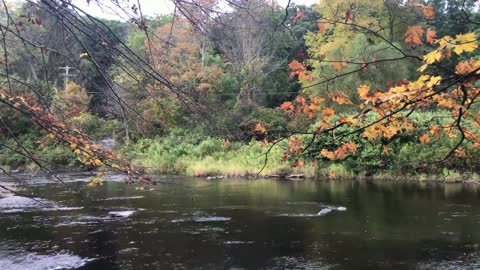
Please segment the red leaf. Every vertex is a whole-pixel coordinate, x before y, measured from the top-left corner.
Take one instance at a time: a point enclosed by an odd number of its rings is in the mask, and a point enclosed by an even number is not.
[[[324,23],[320,22],[319,24],[318,22],[318,26],[319,32],[323,34],[325,31],[325,27]]]
[[[345,23],[349,22],[347,21],[349,20],[353,21],[353,13],[350,11],[346,11],[345,16]]]
[[[303,11],[302,10],[298,10],[295,16],[293,17],[292,22],[295,23],[296,23],[298,19],[304,19],[305,17],[305,15]]]
[[[365,59],[362,58],[361,65],[361,67],[362,71],[366,71],[368,65],[365,60]]]

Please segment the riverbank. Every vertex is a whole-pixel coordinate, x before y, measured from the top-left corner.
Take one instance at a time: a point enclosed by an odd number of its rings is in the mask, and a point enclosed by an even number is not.
[[[462,182],[475,181],[480,178],[476,156],[462,159],[453,156],[446,162],[432,162],[432,160],[441,160],[450,148],[444,147],[440,149],[417,143],[397,145],[398,149],[394,149],[379,156],[377,144],[369,143],[359,144],[355,155],[347,155],[344,160],[330,160],[322,157],[316,152],[307,152],[294,159],[285,159],[285,152],[288,147],[288,141],[281,141],[272,148],[252,139],[249,143],[241,142],[230,142],[220,138],[201,136],[197,134],[183,133],[179,131],[160,138],[139,140],[133,143],[115,145],[114,150],[126,160],[145,169],[146,174],[183,175],[213,179],[232,178],[253,179],[267,177],[281,179],[295,178],[300,179],[356,179],[391,180],[395,181],[406,180],[452,182]],[[36,152],[43,165],[53,171],[86,170],[71,151],[60,145],[52,145]],[[9,154],[5,151],[3,161],[9,162],[0,166],[8,171],[34,171],[39,169],[36,164],[13,153]]]
[[[274,174],[257,173],[223,174],[221,172],[216,174],[192,175],[182,174],[161,174],[150,172],[145,172],[151,176],[155,181],[160,175],[162,179],[169,176],[175,177],[191,177],[214,181],[220,181],[232,179],[239,180],[251,180],[268,179],[282,181],[301,181],[305,180],[328,181],[347,181],[368,182],[372,181],[377,182],[420,182],[451,183],[476,184],[480,184],[480,175],[469,173],[462,174],[456,173],[451,173],[448,175],[428,174],[402,175],[394,175],[385,173],[367,176],[364,174],[359,175],[347,174],[331,174],[319,173],[312,175],[302,174],[300,169],[295,170],[300,173],[292,173]],[[77,170],[50,172],[49,175],[54,174],[67,182],[75,181],[79,178],[86,183],[90,179],[95,171],[85,170]],[[16,184],[7,177],[10,177],[0,173],[0,197],[12,196],[16,190]],[[21,180],[26,180],[31,177],[35,178],[42,177],[46,179],[44,174],[39,171],[22,171],[16,170],[11,174]],[[113,177],[115,181],[122,181],[121,175],[116,172],[112,171],[106,174],[109,181]],[[9,189],[2,188],[2,186]]]

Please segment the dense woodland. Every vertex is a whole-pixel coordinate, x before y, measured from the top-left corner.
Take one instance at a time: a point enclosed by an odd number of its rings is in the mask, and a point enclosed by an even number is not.
[[[116,1],[109,2],[120,13],[117,21],[93,17],[67,0],[40,0],[36,1],[2,1],[0,22],[0,170],[7,173],[13,170],[118,170],[130,175],[132,180],[148,180],[144,173],[179,173],[199,176],[214,175],[245,176],[302,173],[308,176],[439,175],[478,174],[480,154],[480,96],[479,2],[467,0],[398,1],[394,0],[324,1],[309,7],[290,3],[286,8],[265,0],[203,1],[175,0],[174,14],[155,17],[144,16],[139,5],[122,6]],[[85,0],[91,5],[105,6],[107,1]],[[112,149],[104,144],[105,138],[116,140]],[[90,184],[100,184],[101,173]]]

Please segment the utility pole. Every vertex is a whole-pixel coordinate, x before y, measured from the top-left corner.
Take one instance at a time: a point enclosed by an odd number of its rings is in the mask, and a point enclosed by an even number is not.
[[[57,69],[61,69],[65,71],[63,74],[64,78],[64,88],[66,92],[68,82],[68,78],[71,77],[76,76],[71,74],[68,72],[72,69],[74,69],[74,67],[71,67],[67,65],[64,67],[60,67]]]

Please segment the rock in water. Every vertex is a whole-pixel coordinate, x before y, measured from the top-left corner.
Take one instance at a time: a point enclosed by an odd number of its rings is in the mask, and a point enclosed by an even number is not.
[[[348,209],[346,207],[340,206],[341,207],[337,207],[336,210],[339,211],[345,211]]]

